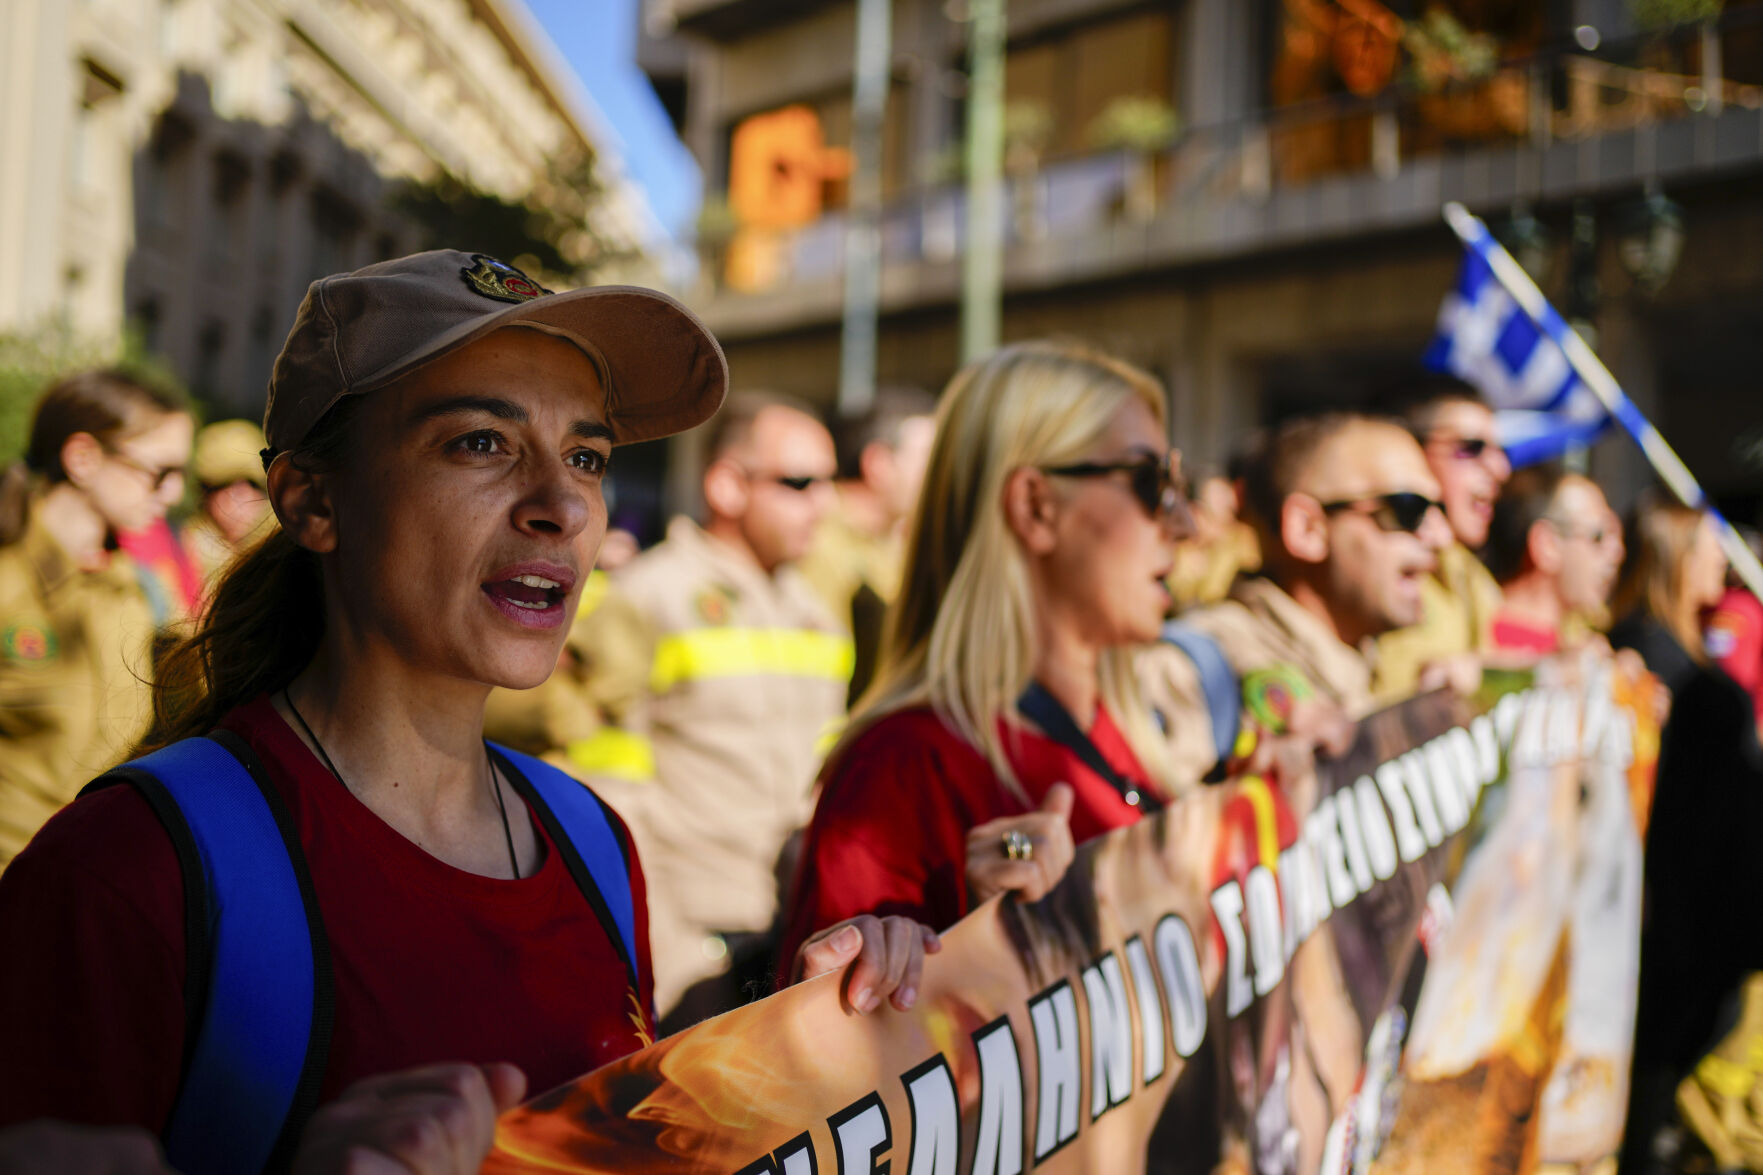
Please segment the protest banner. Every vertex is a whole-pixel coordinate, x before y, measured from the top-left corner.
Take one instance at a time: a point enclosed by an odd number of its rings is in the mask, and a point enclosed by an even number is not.
[[[1657,720],[1647,682],[1603,662],[1549,664],[1531,687],[1474,716],[1448,693],[1416,698],[1363,720],[1347,754],[1277,782],[1253,777],[1191,792],[1149,818],[1084,845],[1065,880],[1040,903],[988,902],[950,930],[926,967],[916,1007],[855,1015],[843,1002],[837,975],[820,977],[661,1041],[505,1115],[485,1172],[697,1172],[736,1175],[892,1172],[901,1175],[1003,1175],[1022,1171],[1295,1172],[1578,1169],[1613,1155],[1620,1137],[1638,922],[1638,822],[1650,784]],[[1454,919],[1440,884],[1462,859]]]

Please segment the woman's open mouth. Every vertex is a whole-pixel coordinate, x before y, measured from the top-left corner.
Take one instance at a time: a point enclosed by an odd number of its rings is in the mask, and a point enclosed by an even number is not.
[[[552,628],[561,624],[564,618],[564,606],[572,583],[564,577],[554,577],[536,571],[510,569],[513,573],[482,583],[482,590],[493,605],[516,623],[529,628]]]

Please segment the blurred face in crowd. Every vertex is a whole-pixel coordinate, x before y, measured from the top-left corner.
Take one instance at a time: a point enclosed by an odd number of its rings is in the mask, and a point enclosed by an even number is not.
[[[152,414],[141,427],[104,445],[83,432],[68,440],[68,445],[85,450],[85,460],[64,451],[64,466],[112,531],[135,531],[146,527],[164,517],[168,509],[182,497],[184,489],[184,468],[190,458],[194,434],[193,420],[180,412]]]
[[[1599,614],[1611,595],[1623,557],[1622,533],[1600,488],[1587,478],[1572,476],[1564,479],[1544,523],[1553,530],[1559,542],[1555,553],[1536,560],[1542,570],[1555,572],[1560,600],[1565,609],[1587,614]]]
[[[1086,476],[1045,474],[1046,497],[1033,521],[1012,520],[1032,565],[1042,612],[1065,617],[1093,648],[1155,640],[1172,601],[1165,583],[1174,565],[1174,544],[1192,534],[1193,523],[1179,479],[1179,454],[1171,454],[1154,414],[1135,397],[1126,401],[1093,451],[1072,464],[1139,466]],[[1155,503],[1146,504],[1134,480],[1150,491]]]
[[[1509,461],[1497,442],[1492,410],[1483,405],[1468,401],[1449,401],[1437,407],[1431,428],[1422,441],[1428,463],[1439,485],[1446,516],[1457,541],[1470,549],[1478,549],[1486,543],[1495,500],[1511,472]]]
[[[924,480],[936,427],[934,416],[911,416],[900,424],[894,445],[874,444],[863,455],[863,478],[886,504],[893,519],[902,519],[910,514]]]
[[[1684,593],[1697,609],[1708,609],[1718,604],[1725,594],[1725,584],[1728,562],[1720,544],[1713,520],[1705,516],[1698,525],[1694,540],[1687,554],[1683,577]]]
[[[271,471],[271,497],[293,540],[321,554],[326,564],[327,612],[334,619],[341,648],[435,678],[520,689],[543,683],[555,665],[606,524],[602,485],[612,450],[604,394],[594,364],[571,343],[539,332],[507,327],[451,352],[364,399],[352,424],[345,461],[332,472],[306,473],[291,459],[277,460]]]
[[[1193,533],[1191,537],[1195,546],[1202,546],[1215,542],[1225,534],[1236,516],[1236,494],[1228,480],[1220,476],[1209,476],[1199,483],[1192,495]]]
[[[1377,421],[1349,424],[1324,442],[1298,480],[1298,491],[1286,498],[1281,517],[1282,538],[1289,557],[1313,568],[1310,576],[1343,642],[1354,645],[1366,637],[1417,623],[1421,617],[1421,580],[1436,567],[1438,554],[1453,538],[1438,502],[1440,489],[1417,442],[1401,428]]]
[[[808,550],[820,521],[831,505],[836,459],[832,437],[818,420],[788,407],[773,405],[760,410],[744,443],[714,463],[707,474],[705,492],[712,514],[731,524],[766,573],[800,559]]]
[[[236,547],[248,540],[267,518],[270,512],[268,502],[263,489],[251,481],[239,480],[225,486],[210,490],[204,498],[203,508],[229,545]]]

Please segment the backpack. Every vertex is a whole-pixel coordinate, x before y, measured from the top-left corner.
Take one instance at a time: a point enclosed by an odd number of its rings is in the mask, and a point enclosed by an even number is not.
[[[323,921],[291,814],[251,748],[234,733],[219,729],[204,737],[186,739],[116,768],[88,784],[85,793],[120,784],[132,785],[148,801],[173,843],[184,879],[186,958],[184,1076],[162,1140],[170,1163],[186,1175],[286,1169],[314,1110],[325,1071],[334,1016],[334,988]],[[636,981],[638,951],[626,848],[602,802],[582,783],[535,758],[490,743],[505,775],[534,812]]]
[[[1233,755],[1241,719],[1242,693],[1238,677],[1229,664],[1215,639],[1178,619],[1164,623],[1160,639],[1181,650],[1197,669],[1212,731],[1215,765],[1206,780],[1222,779],[1225,767]]]

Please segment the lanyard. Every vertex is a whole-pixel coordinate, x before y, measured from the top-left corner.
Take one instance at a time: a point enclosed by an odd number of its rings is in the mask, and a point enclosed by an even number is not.
[[[1158,811],[1163,805],[1155,794],[1126,778],[1108,762],[1094,743],[1080,728],[1064,706],[1038,681],[1032,681],[1018,700],[1018,709],[1037,724],[1048,736],[1071,752],[1112,787],[1128,805],[1147,813]]]

